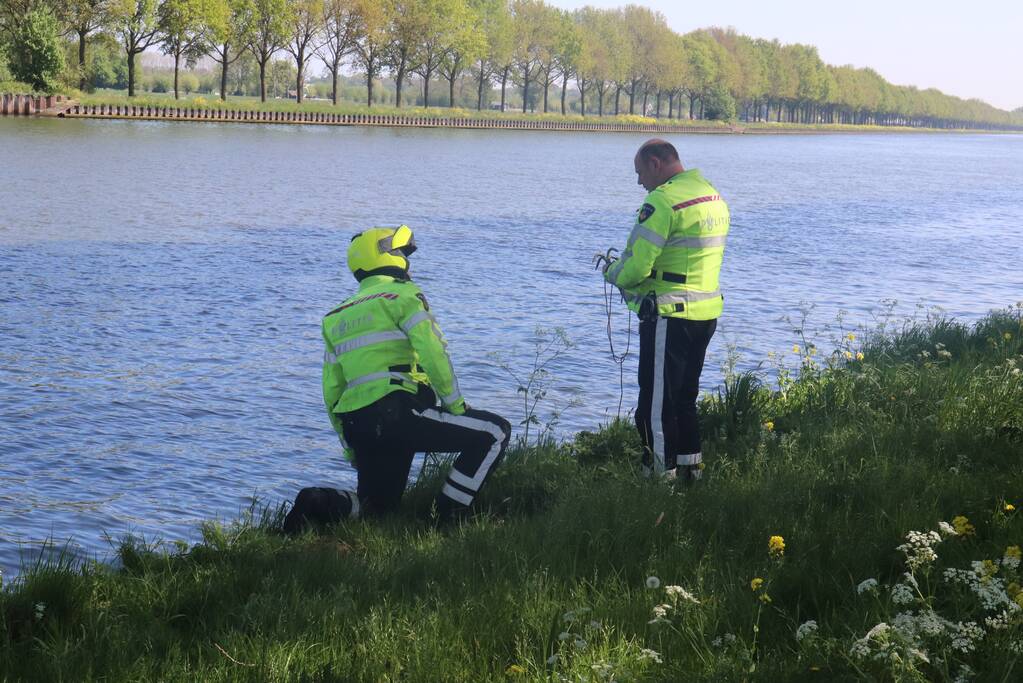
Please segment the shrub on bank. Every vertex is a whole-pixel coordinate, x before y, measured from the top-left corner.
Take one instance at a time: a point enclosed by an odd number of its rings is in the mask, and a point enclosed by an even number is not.
[[[0,677],[87,680],[219,680],[472,681],[1009,680],[1023,650],[1019,564],[1023,527],[1016,508],[1023,478],[1023,309],[1016,307],[970,327],[941,319],[859,339],[850,332],[830,356],[804,343],[793,349],[791,371],[781,362],[776,388],[755,375],[738,375],[702,401],[706,461],[705,480],[689,487],[642,479],[636,465],[638,442],[631,425],[617,421],[565,443],[514,449],[483,493],[483,514],[461,528],[438,532],[423,518],[441,471],[432,468],[410,493],[401,515],[384,522],[347,522],[324,534],[287,539],[274,532],[280,516],[268,512],[230,526],[206,525],[201,544],[167,549],[127,540],[121,547],[121,568],[60,562],[33,567],[0,594]]]

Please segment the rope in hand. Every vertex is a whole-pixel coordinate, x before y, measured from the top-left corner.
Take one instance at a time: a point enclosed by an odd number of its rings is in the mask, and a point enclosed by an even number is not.
[[[612,310],[614,290],[604,278],[603,285],[606,322],[606,332],[612,360],[619,366],[619,384],[620,388],[617,415],[620,419],[624,393],[624,364],[629,354],[631,343],[631,315],[628,316],[628,323],[625,349],[620,355],[616,352],[613,341],[612,328]],[[598,253],[594,257],[594,270],[599,269],[603,266],[602,273],[618,258],[613,254],[618,250],[610,247],[605,254]]]

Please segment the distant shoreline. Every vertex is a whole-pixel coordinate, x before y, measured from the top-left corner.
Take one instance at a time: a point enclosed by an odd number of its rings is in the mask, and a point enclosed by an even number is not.
[[[530,130],[560,132],[601,132],[736,135],[900,133],[992,133],[1023,132],[962,129],[941,129],[883,126],[815,126],[796,124],[738,124],[704,125],[587,121],[536,119],[427,116],[391,114],[336,114],[313,112],[248,111],[244,110],[110,105],[75,105],[57,115],[64,118],[177,121],[186,122],[356,126],[405,128],[436,128],[510,130]]]
[[[1023,130],[945,129],[902,126],[872,126],[841,124],[753,123],[734,123],[659,119],[629,115],[614,117],[561,116],[556,114],[532,114],[450,111],[437,109],[385,110],[378,113],[364,107],[363,111],[341,110],[313,103],[308,109],[297,109],[293,103],[270,103],[257,109],[223,103],[190,102],[185,106],[168,106],[162,103],[80,102],[60,98],[19,95],[2,95],[5,103],[0,114],[13,116],[32,115],[64,118],[307,125],[362,126],[378,127],[531,130],[566,132],[608,132],[678,134],[755,135],[802,134],[925,133],[1019,133]]]

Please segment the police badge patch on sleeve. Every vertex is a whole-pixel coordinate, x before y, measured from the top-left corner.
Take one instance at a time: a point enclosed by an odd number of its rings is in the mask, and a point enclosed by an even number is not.
[[[654,207],[648,203],[644,203],[644,204],[639,211],[638,216],[638,222],[641,223],[645,222],[655,211]]]
[[[429,311],[430,307],[424,294],[423,295],[421,292],[416,294],[417,298],[419,298],[423,304],[424,310]]]

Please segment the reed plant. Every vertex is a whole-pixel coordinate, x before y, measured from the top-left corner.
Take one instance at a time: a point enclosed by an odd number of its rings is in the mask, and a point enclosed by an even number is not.
[[[1023,652],[1023,595],[1019,570],[1023,523],[1015,506],[1023,504],[1023,310],[1018,305],[971,326],[938,317],[874,333],[848,332],[828,356],[798,344],[789,373],[736,375],[702,400],[706,469],[702,480],[689,486],[642,478],[632,425],[618,420],[561,444],[546,440],[514,449],[483,491],[478,516],[458,527],[435,529],[429,518],[429,501],[444,470],[433,466],[409,492],[400,515],[381,521],[354,521],[292,539],[278,533],[281,510],[271,506],[230,525],[206,524],[201,543],[174,547],[125,539],[116,566],[58,560],[32,566],[0,592],[0,678],[7,680],[137,681],[1016,681]]]

